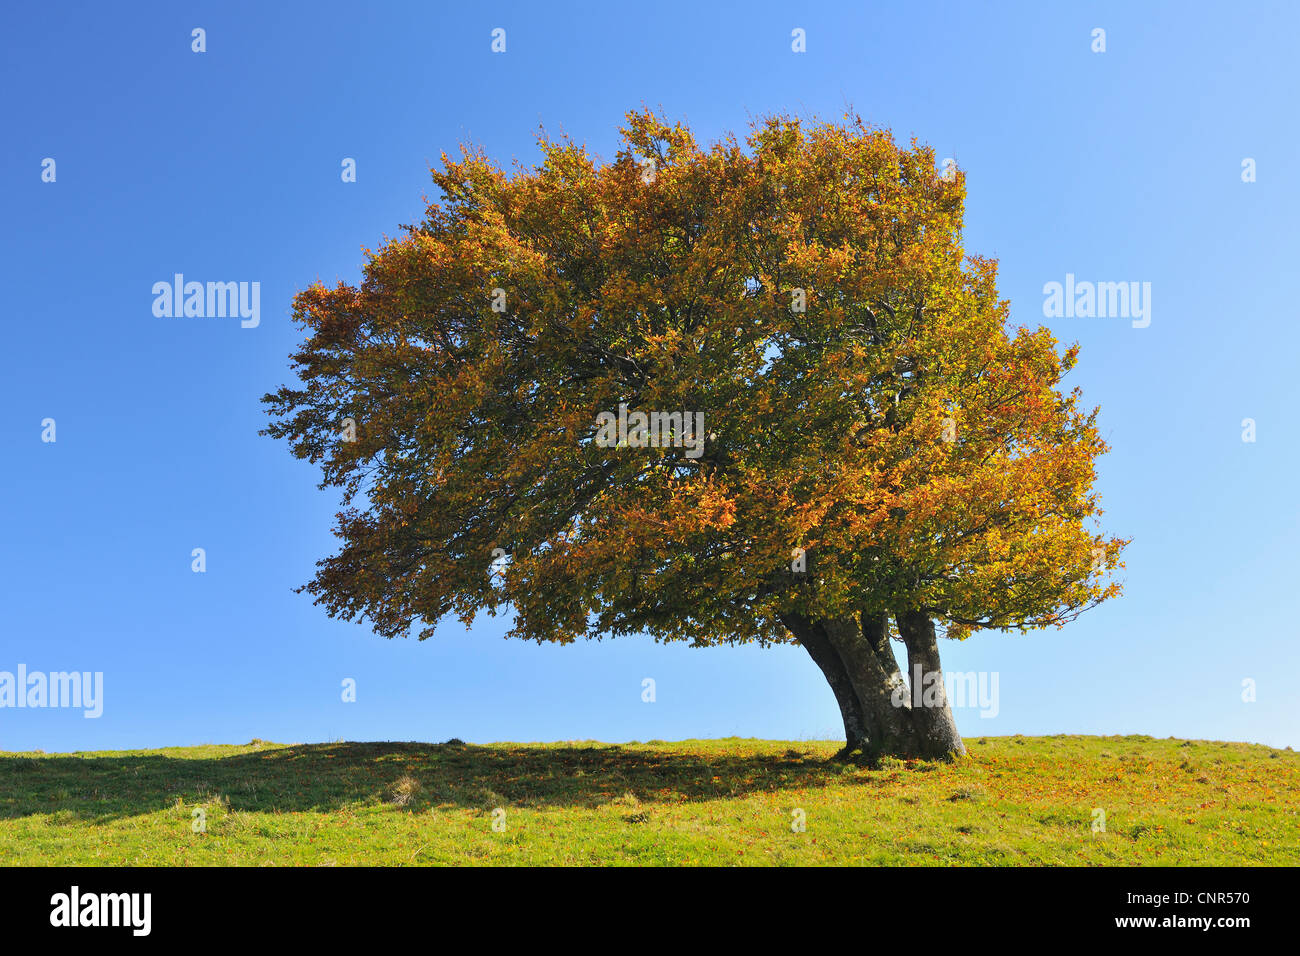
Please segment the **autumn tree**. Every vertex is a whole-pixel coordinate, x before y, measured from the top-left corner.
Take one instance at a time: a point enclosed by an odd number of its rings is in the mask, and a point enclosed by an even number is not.
[[[576,143],[540,138],[541,162],[508,173],[471,148],[432,172],[441,194],[420,222],[369,255],[361,285],[311,286],[295,297],[295,315],[309,337],[292,360],[299,382],[266,396],[271,434],[323,469],[322,487],[338,486],[346,502],[335,531],[342,544],[305,587],[332,616],[368,620],[381,636],[428,635],[447,614],[469,623],[481,610],[512,612],[512,637],[565,643],[598,635],[645,635],[702,646],[748,642],[801,644],[824,674],[842,711],[847,755],[940,757],[965,752],[943,690],[938,638],[962,639],[978,629],[1024,630],[1061,625],[1119,590],[1109,579],[1125,542],[1099,532],[1093,460],[1105,450],[1091,411],[1060,383],[1077,358],[1043,329],[1010,329],[993,261],[965,255],[961,241],[965,175],[937,172],[933,152],[850,118],[836,125],[775,116],[706,149],[682,125],[632,112],[616,160],[604,164]]]

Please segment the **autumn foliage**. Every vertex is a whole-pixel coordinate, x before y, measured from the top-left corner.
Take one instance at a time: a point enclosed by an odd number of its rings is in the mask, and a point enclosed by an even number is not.
[[[1124,543],[1098,529],[1094,461],[1105,449],[1092,411],[1061,381],[1077,359],[1044,329],[1009,329],[1008,304],[997,296],[995,261],[967,255],[961,242],[965,175],[941,176],[931,151],[860,123],[812,125],[781,116],[756,123],[747,138],[700,147],[687,129],[646,113],[630,113],[616,159],[603,163],[574,142],[541,139],[541,163],[508,173],[469,148],[432,174],[441,194],[422,221],[369,255],[361,285],[309,286],[293,303],[308,337],[293,361],[299,382],[267,396],[271,433],[323,468],[324,485],[341,487],[348,505],[336,524],[341,549],[323,561],[307,588],[334,616],[366,618],[384,636],[428,635],[441,618],[509,609],[514,636],[550,642],[632,633],[702,644],[794,641],[789,621],[878,620],[927,619],[954,638],[980,628],[1027,629],[1061,624],[1119,590],[1110,579]],[[604,447],[596,441],[598,414],[631,409],[703,413],[707,437],[697,458],[676,447]]]

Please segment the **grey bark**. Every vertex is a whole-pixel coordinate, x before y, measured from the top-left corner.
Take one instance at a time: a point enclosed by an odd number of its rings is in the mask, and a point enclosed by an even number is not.
[[[933,623],[923,615],[905,614],[899,616],[899,630],[908,649],[909,672],[921,675],[921,682],[910,691],[900,671],[888,635],[888,619],[885,614],[864,612],[858,616],[816,620],[793,614],[782,616],[782,623],[808,652],[826,678],[839,704],[847,743],[838,756],[845,758],[858,756],[873,761],[885,755],[906,758],[944,758],[965,753],[944,692]],[[927,702],[925,687],[932,688]]]
[[[850,743],[866,739],[866,729],[862,712],[845,667],[821,629],[813,627],[810,622],[800,621],[792,623],[783,619],[785,626],[798,637],[800,643],[808,652],[823,673],[835,696],[840,709],[845,732],[846,742]]]
[[[896,617],[900,633],[907,648],[909,676],[912,688],[912,723],[917,747],[921,754],[928,756],[942,756],[950,753],[963,757],[966,752],[950,708],[947,698],[933,621],[926,615],[913,612],[900,612]]]

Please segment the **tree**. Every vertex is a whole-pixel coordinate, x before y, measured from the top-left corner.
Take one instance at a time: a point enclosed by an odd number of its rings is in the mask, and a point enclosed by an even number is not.
[[[616,161],[602,164],[575,143],[540,137],[541,163],[509,175],[471,148],[431,172],[442,195],[419,224],[370,254],[360,286],[315,284],[295,296],[295,318],[310,335],[292,360],[300,382],[265,396],[272,435],[324,469],[321,487],[341,487],[345,505],[334,531],[343,544],[304,588],[335,617],[369,620],[381,636],[428,635],[443,617],[513,610],[512,637],[564,643],[597,635],[642,634],[695,644],[796,642],[807,650],[836,694],[847,739],[842,755],[939,757],[965,753],[943,690],[938,637],[962,639],[976,630],[1057,627],[1119,591],[1108,579],[1126,542],[1100,534],[1093,459],[1107,449],[1077,391],[1060,387],[1077,357],[1043,329],[1007,331],[1008,305],[996,295],[996,262],[963,254],[964,174],[936,173],[934,153],[850,118],[838,126],[776,116],[754,124],[743,147],[734,137],[703,150],[682,125],[630,112]],[[891,648],[905,646],[906,679]]]

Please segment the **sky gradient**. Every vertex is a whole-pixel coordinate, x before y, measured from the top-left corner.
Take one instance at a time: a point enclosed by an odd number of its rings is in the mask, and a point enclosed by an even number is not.
[[[1300,746],[1300,659],[1295,640],[1297,504],[1297,185],[1296,4],[734,4],[578,5],[561,15],[543,5],[205,3],[9,6],[1,13],[4,147],[0,155],[7,346],[0,355],[0,588],[0,670],[103,672],[103,716],[86,720],[79,709],[0,709],[0,750],[74,751],[266,740],[637,740],[727,736],[797,739],[840,736],[839,712],[821,674],[799,647],[692,649],[630,638],[564,647],[503,642],[504,620],[445,621],[432,641],[385,641],[358,624],[333,621],[294,590],[331,549],[337,493],[317,490],[317,471],[265,436],[260,396],[284,382],[299,333],[288,316],[293,294],[315,280],[357,282],[367,248],[421,219],[432,164],[470,140],[500,163],[537,161],[536,129],[560,130],[612,160],[624,112],[646,105],[688,123],[703,145],[772,111],[838,119],[848,107],[900,139],[926,142],[967,172],[966,246],[998,260],[1013,319],[1082,346],[1077,383],[1113,450],[1098,462],[1105,530],[1128,537],[1126,594],[1060,630],[1013,636],[987,632],[942,647],[946,671],[998,673],[998,716],[957,709],[962,734],[1136,733]],[[260,323],[154,316],[152,286],[179,273],[192,280],[260,282]],[[1044,284],[1075,280],[1150,283],[1150,325],[1136,329],[1127,318],[1044,317]],[[357,182],[341,181],[342,159],[356,159]],[[206,572],[191,571],[192,549],[206,549]],[[192,29],[206,30],[206,53],[192,52]],[[806,31],[806,53],[791,51],[793,29]],[[342,702],[343,679],[356,680],[357,701]],[[496,27],[506,30],[506,53],[491,52]],[[1093,29],[1105,29],[1106,52],[1093,52]],[[42,181],[43,159],[55,159],[56,181]],[[655,679],[656,701],[642,701],[643,679]],[[44,419],[55,419],[56,442],[42,441]]]

